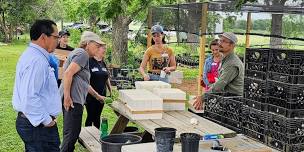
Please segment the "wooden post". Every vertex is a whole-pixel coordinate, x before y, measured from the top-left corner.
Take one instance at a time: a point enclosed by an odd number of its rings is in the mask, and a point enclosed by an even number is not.
[[[247,21],[246,34],[247,32],[246,36],[246,40],[245,45],[246,43],[246,48],[249,48],[250,46],[250,35],[247,33],[250,33],[251,27],[251,12],[248,12],[247,17]]]
[[[147,48],[149,48],[152,44],[151,45],[152,35],[151,31],[152,23],[152,8],[149,8],[148,11],[148,29],[147,33],[148,31],[147,36]]]
[[[203,3],[202,8],[201,28],[200,48],[199,66],[199,71],[197,87],[198,89],[198,93],[197,91],[198,96],[201,96],[202,94],[202,88],[200,84],[200,82],[202,79],[202,74],[204,69],[205,57],[205,53],[206,35],[203,33],[206,33],[207,23],[208,7],[208,3]]]

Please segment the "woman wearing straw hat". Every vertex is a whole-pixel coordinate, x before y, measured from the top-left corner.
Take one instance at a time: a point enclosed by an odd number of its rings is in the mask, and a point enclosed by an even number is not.
[[[102,42],[99,36],[93,32],[85,31],[81,37],[80,46],[70,53],[66,61],[63,66],[64,70],[63,78],[63,82],[60,87],[60,92],[62,96],[64,109],[63,112],[63,139],[61,147],[61,152],[67,152],[74,151],[76,142],[79,136],[81,129],[82,118],[83,110],[83,106],[86,100],[88,92],[95,98],[100,101],[104,100],[104,96],[99,95],[89,84],[90,82],[89,58],[95,56],[98,52],[102,50],[105,44],[106,43]]]

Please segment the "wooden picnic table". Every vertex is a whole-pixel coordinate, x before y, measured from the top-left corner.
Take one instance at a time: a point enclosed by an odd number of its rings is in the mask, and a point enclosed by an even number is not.
[[[232,152],[279,152],[261,143],[259,143],[242,135],[237,135],[236,137],[230,138],[221,139],[219,140],[222,145],[228,148]],[[150,143],[146,143],[122,146],[122,152],[156,152],[156,144],[157,143],[154,142]],[[213,140],[208,140],[210,141],[200,141],[199,146],[199,152],[219,152],[221,151],[212,150],[210,149],[212,145]],[[173,148],[173,152],[182,152],[181,143],[175,143]]]
[[[243,151],[250,152],[279,152],[261,143],[255,141],[249,138],[239,134],[235,137],[231,138],[220,139],[219,141],[220,141],[222,145],[228,148],[233,152],[245,152]],[[79,141],[91,152],[100,152],[101,150],[101,144],[99,141],[99,131],[96,127],[92,126],[88,127],[83,127],[81,131]],[[149,142],[151,143],[146,143],[130,145],[126,145],[122,147],[122,152],[156,152],[156,146],[155,142]],[[200,141],[200,152],[218,152],[216,151],[211,151],[210,148],[212,145],[212,140],[208,141]],[[174,151],[172,152],[181,152],[181,144],[179,143],[175,143],[174,146]]]
[[[176,136],[176,142],[179,142],[179,136],[181,133],[190,132],[197,133],[201,135],[212,134],[222,134],[226,138],[235,137],[236,133],[233,131],[217,124],[213,122],[187,111],[168,111],[163,113],[163,119],[147,120],[131,120],[127,115],[122,102],[114,101],[110,106],[115,112],[118,116],[118,119],[114,125],[112,130],[111,130],[110,134],[119,134],[123,132],[127,125],[129,121],[131,121],[139,125],[145,129],[145,132],[141,136],[145,139],[146,137],[150,138],[155,136],[154,129],[160,127],[172,127],[177,129]],[[79,137],[79,141],[91,152],[95,152],[100,151],[101,147],[99,140],[100,136],[99,130],[95,127],[82,127],[81,132]],[[198,121],[198,125],[193,125],[189,122],[191,118],[196,118]]]
[[[196,133],[201,135],[212,134],[222,134],[226,138],[228,138],[236,136],[236,132],[222,126],[211,121],[196,115],[188,111],[167,111],[163,112],[163,116],[162,119],[158,119],[152,120],[153,119],[145,120],[132,120],[128,117],[126,113],[126,109],[122,103],[118,101],[114,101],[111,106],[111,107],[119,116],[117,121],[112,129],[111,134],[122,133],[129,121],[131,121],[139,125],[145,129],[147,133],[150,133],[153,137],[155,134],[154,129],[160,127],[171,127],[177,129],[176,136],[177,140],[180,134],[188,132]],[[191,124],[190,121],[191,118],[194,118],[198,120],[198,124],[196,125]]]

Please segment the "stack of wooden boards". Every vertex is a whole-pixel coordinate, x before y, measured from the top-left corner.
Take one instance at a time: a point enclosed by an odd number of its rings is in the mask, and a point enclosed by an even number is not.
[[[171,85],[167,83],[159,81],[137,81],[135,83],[136,89],[122,90],[119,91],[119,100],[124,103],[125,109],[126,109],[126,113],[130,118],[134,120],[155,119],[162,119],[162,111],[181,110],[185,110],[186,93],[179,89],[171,88]]]

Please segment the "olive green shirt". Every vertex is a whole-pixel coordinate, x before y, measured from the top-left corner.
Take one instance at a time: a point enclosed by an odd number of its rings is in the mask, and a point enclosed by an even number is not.
[[[244,66],[242,62],[237,55],[233,52],[229,54],[222,60],[222,64],[220,69],[219,70],[219,75],[218,79],[215,83],[211,85],[211,87],[210,91],[213,92],[227,92],[243,96],[244,76]]]

